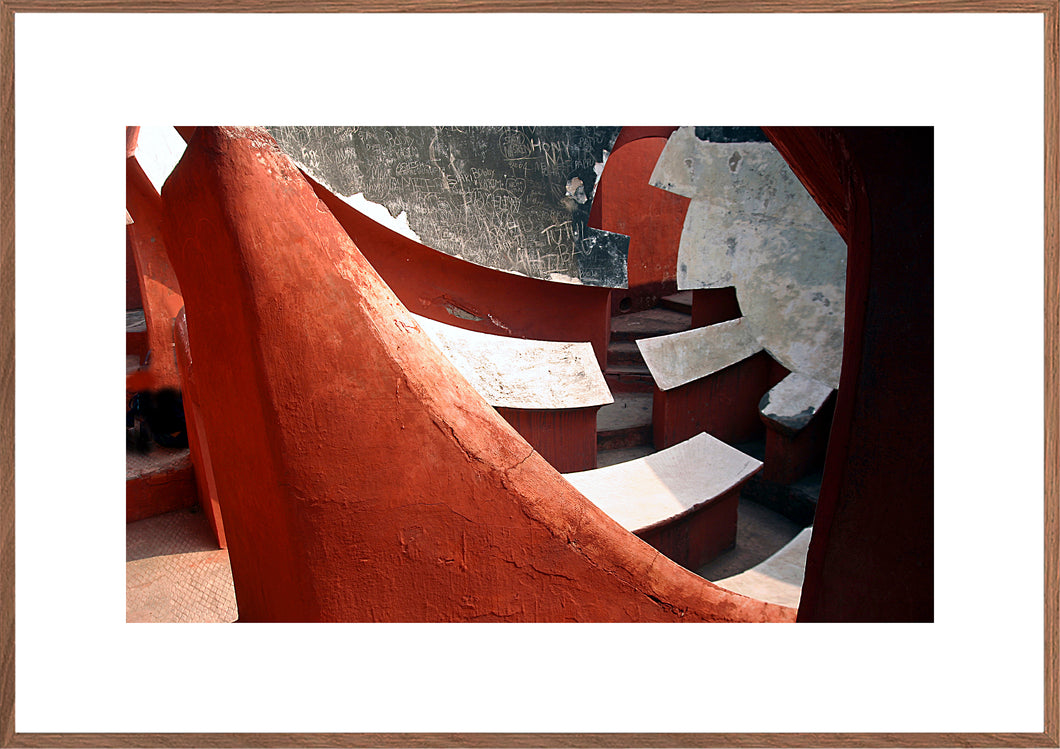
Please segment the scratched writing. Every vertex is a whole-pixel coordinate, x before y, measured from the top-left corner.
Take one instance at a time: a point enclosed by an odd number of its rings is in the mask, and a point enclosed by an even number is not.
[[[579,241],[584,237],[596,179],[595,166],[612,147],[619,128],[553,127],[285,127],[269,128],[283,148],[305,166],[311,176],[342,195],[363,193],[366,199],[383,205],[395,216],[405,210],[410,225],[427,245],[484,265],[544,279],[555,273],[578,278]],[[586,201],[574,201],[568,195],[568,184],[583,184]]]

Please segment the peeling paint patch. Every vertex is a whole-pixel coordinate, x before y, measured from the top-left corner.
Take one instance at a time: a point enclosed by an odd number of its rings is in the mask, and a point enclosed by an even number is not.
[[[452,304],[445,304],[444,306],[448,313],[455,317],[462,319],[474,321],[480,321],[484,318],[475,315],[468,311]]]
[[[420,237],[409,225],[407,213],[403,211],[395,217],[390,212],[384,205],[367,200],[362,192],[349,196],[338,195],[339,198],[366,216],[400,234],[417,242],[423,243]]]
[[[593,168],[596,178],[594,185],[599,185],[607,160],[610,155],[608,150],[604,149],[602,153],[602,161],[595,163]]]
[[[583,181],[579,177],[574,177],[566,183],[566,197],[571,198],[579,204],[583,204],[587,202],[588,198],[586,194]]]

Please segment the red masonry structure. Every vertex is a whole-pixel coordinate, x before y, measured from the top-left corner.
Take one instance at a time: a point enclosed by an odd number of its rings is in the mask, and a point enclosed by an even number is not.
[[[605,288],[540,280],[488,268],[440,252],[393,231],[363,214],[311,179],[307,178],[318,196],[385,282],[411,312],[455,326],[480,332],[538,340],[588,342],[592,344],[601,368],[605,370],[610,321],[609,290]]]
[[[128,245],[135,262],[147,326],[147,343],[150,354],[149,367],[128,377],[127,388],[129,392],[167,387],[179,388],[180,382],[175,358],[173,332],[173,320],[183,305],[180,287],[169,261],[163,234],[162,200],[134,156],[126,158],[126,206],[133,222],[126,227]]]
[[[615,312],[627,312],[652,307],[662,297],[677,291],[675,271],[684,218],[690,202],[688,198],[650,186],[651,174],[670,134],[676,127],[623,127],[608,158],[593,197],[589,226],[630,236],[627,264],[627,290],[615,289],[612,301]]]
[[[576,491],[497,415],[428,341],[414,319],[368,263],[291,162],[261,129],[199,128],[164,191],[169,245],[185,297],[189,343],[224,521],[241,621],[792,621],[795,611],[729,593],[686,571],[626,531]]]

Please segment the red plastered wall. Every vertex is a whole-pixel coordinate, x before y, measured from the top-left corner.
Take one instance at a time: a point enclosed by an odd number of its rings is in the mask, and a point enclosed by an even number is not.
[[[262,130],[199,127],[164,191],[169,244],[184,293],[190,345],[225,527],[241,621],[791,621],[794,611],[726,592],[674,564],[624,530],[579,494],[490,408],[439,353],[288,160]]]

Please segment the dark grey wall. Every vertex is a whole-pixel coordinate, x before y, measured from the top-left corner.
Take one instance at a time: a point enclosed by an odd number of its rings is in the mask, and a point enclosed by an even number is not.
[[[365,127],[276,127],[267,128],[280,144],[312,177],[343,197],[362,192],[367,200],[385,205],[394,216],[406,211],[410,228],[430,247],[487,266],[539,278],[569,277],[591,285],[625,287],[628,237],[588,228],[587,224],[596,178],[594,167],[612,147],[620,127]]]

